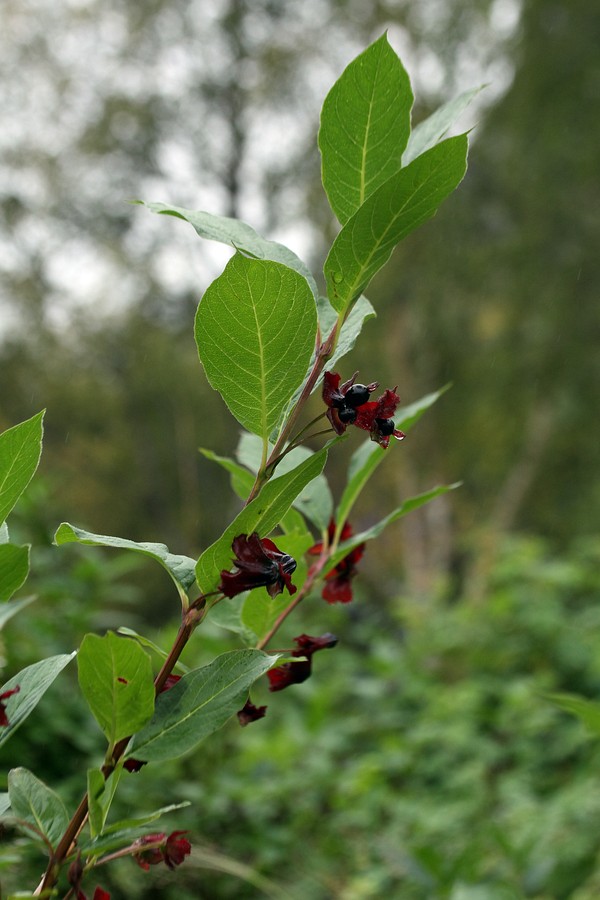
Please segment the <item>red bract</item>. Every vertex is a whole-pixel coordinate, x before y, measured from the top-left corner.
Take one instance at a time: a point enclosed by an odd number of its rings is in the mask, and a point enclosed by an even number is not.
[[[355,422],[358,408],[368,400],[369,396],[378,386],[378,382],[374,382],[368,385],[354,384],[358,372],[354,373],[352,378],[340,385],[341,376],[337,373],[325,371],[323,378],[323,386],[322,397],[328,407],[327,416],[337,434],[341,434],[345,432],[347,425]]]
[[[243,708],[236,713],[240,724],[243,727],[264,717],[266,713],[267,707],[265,706],[257,707],[248,700]]]
[[[20,691],[20,686],[16,685],[15,687],[6,691],[0,695],[0,725],[5,727],[10,724],[6,714],[5,705],[3,701],[16,694]]]
[[[291,655],[297,657],[306,657],[306,659],[285,663],[269,670],[267,674],[270,683],[269,690],[273,692],[282,690],[292,684],[302,683],[310,677],[312,669],[312,656],[317,651],[334,647],[337,643],[337,638],[333,635],[328,633],[319,637],[313,637],[307,634],[303,634],[293,639],[297,646],[296,650],[292,651]]]
[[[397,406],[400,402],[400,397],[395,393],[396,387],[392,390],[387,389],[377,401],[371,401],[362,405],[357,411],[355,426],[370,432],[370,439],[380,444],[384,449],[388,447],[391,435],[400,441],[406,436],[395,428],[393,419]]]
[[[138,772],[143,766],[147,764],[145,761],[138,760],[134,758],[128,758],[123,764],[124,769],[131,773]],[[182,676],[170,674],[166,679],[164,684],[159,693],[164,693],[171,689],[181,678]]]
[[[356,575],[356,566],[361,559],[364,553],[365,544],[363,543],[356,547],[325,575],[325,582],[322,592],[322,597],[329,603],[349,603],[353,598],[351,579]],[[354,533],[351,525],[347,521],[343,526],[340,536],[342,542],[352,537]],[[309,549],[309,555],[320,555],[323,549],[323,545],[321,541]],[[328,534],[329,544],[333,539],[336,529],[336,523],[331,519],[328,528]]]
[[[243,534],[236,537],[232,543],[232,549],[235,555],[233,562],[236,568],[236,572],[221,571],[221,582],[218,589],[226,596],[231,598],[239,594],[257,587],[265,587],[271,597],[275,597],[286,588],[291,596],[297,589],[291,582],[291,576],[296,568],[296,561],[290,556],[280,551],[272,541],[266,538],[260,539],[256,531],[249,535]]]
[[[150,866],[164,862],[169,868],[173,869],[184,861],[186,855],[190,855],[191,849],[190,841],[180,836],[188,833],[184,831],[175,831],[168,836],[164,833],[146,835],[136,840],[133,846],[140,848],[132,855],[141,868],[148,870]]]

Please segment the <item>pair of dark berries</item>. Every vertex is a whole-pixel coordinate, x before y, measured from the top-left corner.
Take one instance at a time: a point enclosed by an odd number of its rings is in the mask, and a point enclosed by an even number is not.
[[[348,425],[353,425],[369,432],[371,439],[386,449],[392,436],[399,440],[403,439],[404,434],[395,428],[393,417],[400,399],[394,390],[386,389],[376,402],[369,399],[371,393],[377,389],[378,381],[367,385],[355,383],[357,372],[347,381],[340,385],[341,377],[337,372],[324,372],[322,397],[327,407],[327,416],[337,434],[344,433]]]

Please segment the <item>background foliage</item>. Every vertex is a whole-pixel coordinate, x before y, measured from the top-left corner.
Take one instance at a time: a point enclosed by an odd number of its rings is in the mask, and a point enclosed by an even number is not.
[[[228,3],[211,12],[206,5],[170,2],[52,4],[6,0],[1,145],[0,431],[47,405],[45,450],[40,473],[20,505],[19,539],[31,541],[35,605],[8,625],[2,652],[6,677],[42,655],[70,652],[85,629],[103,630],[125,609],[132,625],[151,620],[161,643],[174,613],[168,576],[131,558],[50,546],[50,534],[62,519],[99,532],[167,542],[176,552],[197,556],[237,509],[225,475],[195,450],[200,445],[228,455],[238,435],[198,366],[191,325],[197,297],[224,264],[181,222],[159,219],[122,201],[135,195],[241,217],[316,259],[336,232],[317,184],[316,114],[325,92],[345,63],[385,28],[409,69],[418,100],[417,119],[459,90],[484,81],[468,176],[450,204],[400,248],[369,290],[386,325],[370,322],[346,370],[398,386],[406,404],[451,380],[454,386],[419,424],[355,512],[357,530],[380,518],[379,509],[437,483],[463,479],[464,486],[394,526],[366,553],[355,604],[341,611],[317,602],[305,612],[307,629],[337,632],[341,645],[319,663],[312,681],[271,701],[268,718],[241,732],[235,724],[203,746],[202,755],[129,778],[130,802],[160,805],[165,792],[195,803],[178,816],[229,874],[200,869],[202,856],[178,872],[177,896],[260,897],[259,871],[295,896],[326,897],[594,897],[598,891],[597,752],[578,725],[542,698],[546,690],[598,695],[598,478],[597,401],[598,182],[597,173],[600,13],[584,0],[409,2]],[[83,765],[101,749],[77,701],[54,690],[1,755],[3,768],[23,764],[57,787],[66,752]],[[194,642],[195,665],[230,646],[217,630]],[[247,865],[250,884],[233,876],[234,860]],[[114,871],[129,891],[126,861]],[[145,881],[170,896],[153,872]]]

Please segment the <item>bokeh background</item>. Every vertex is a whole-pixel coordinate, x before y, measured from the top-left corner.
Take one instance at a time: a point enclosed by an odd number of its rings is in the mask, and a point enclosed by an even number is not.
[[[190,828],[195,854],[177,873],[134,871],[127,859],[101,873],[114,897],[289,898],[295,900],[589,898],[600,895],[600,754],[579,723],[553,706],[544,694],[564,690],[596,698],[600,689],[600,453],[598,424],[600,239],[600,8],[586,0],[221,0],[2,0],[0,45],[0,429],[47,408],[43,464],[14,517],[15,535],[34,544],[29,590],[40,599],[7,626],[1,647],[5,678],[37,658],[77,647],[83,632],[128,624],[167,645],[176,625],[177,599],[165,575],[126,556],[51,546],[53,531],[63,519],[92,531],[166,543],[173,551],[195,556],[218,535],[237,507],[225,475],[197,452],[199,445],[230,455],[237,440],[236,423],[203,378],[191,327],[196,303],[229,254],[199,240],[189,225],[126,203],[135,197],[240,217],[264,234],[289,244],[318,271],[337,227],[320,186],[316,134],[322,98],[346,64],[385,30],[408,70],[416,93],[415,123],[462,89],[485,85],[461,126],[473,129],[468,177],[435,218],[404,242],[367,292],[377,311],[342,370],[398,388],[406,404],[452,381],[451,388],[382,466],[356,511],[355,527],[367,527],[404,499],[437,483],[462,480],[464,486],[398,523],[367,550],[351,607],[329,607],[318,598],[306,604],[290,633],[335,631],[341,644],[320,657],[311,681],[277,696],[257,687],[256,700],[269,703],[268,718],[242,731],[234,722],[189,757],[127,779],[117,812],[130,814],[188,798],[194,805],[172,816],[172,828]],[[3,771],[24,764],[76,802],[84,769],[99,762],[103,743],[79,701],[73,674],[66,674],[0,756]],[[8,888],[35,886],[39,862],[8,846],[6,834],[1,879]],[[186,662],[201,665],[236,641],[211,625],[194,640]],[[343,447],[327,469],[333,489],[340,492],[350,449]]]

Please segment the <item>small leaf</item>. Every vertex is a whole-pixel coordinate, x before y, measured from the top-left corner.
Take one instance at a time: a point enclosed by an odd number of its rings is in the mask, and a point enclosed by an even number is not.
[[[600,736],[600,703],[598,703],[576,695],[564,693],[552,693],[543,695],[560,708],[578,717],[584,724],[590,734],[597,737]]]
[[[124,767],[120,765],[105,779],[100,769],[89,769],[87,775],[87,786],[90,832],[93,838],[103,833],[107,817]]]
[[[195,670],[186,675],[167,692],[157,697],[155,715],[149,724],[134,737],[129,753],[135,758],[150,761],[160,761],[172,759],[192,749],[206,737],[217,730],[244,705],[248,690],[255,680],[267,671],[278,657],[255,650],[242,650],[225,653],[206,666]]]
[[[316,329],[316,307],[314,298],[305,279],[296,272],[278,263],[252,259],[236,254],[228,263],[223,273],[207,289],[198,307],[195,323],[195,336],[200,358],[211,386],[220,392],[231,412],[244,427],[266,439],[278,421],[281,412],[304,376],[314,348]]]
[[[152,669],[149,657],[136,641],[119,637],[110,631],[103,637],[93,634],[87,634],[82,641],[78,658],[78,671],[80,688],[94,716],[111,745],[132,734],[148,722],[154,711],[154,690]]]
[[[400,168],[402,155],[410,134],[410,115],[413,99],[409,78],[400,60],[389,44],[385,34],[350,63],[328,94],[323,105],[318,142],[322,157],[322,181],[332,208],[343,225],[375,190]]]
[[[322,470],[325,464],[329,447],[340,439],[334,439],[291,471],[268,482],[257,497],[248,504],[239,514],[218,540],[205,550],[198,561],[196,568],[196,577],[202,591],[206,593],[216,588],[220,579],[220,571],[232,568],[232,552],[231,547],[233,538],[241,534],[250,534],[256,531],[262,536],[269,534],[276,526],[301,492]]]
[[[43,428],[42,423],[44,412],[40,412],[31,418],[15,426],[0,434],[0,523],[3,523],[32,478],[37,468],[41,454]]]
[[[59,674],[74,657],[77,653],[63,654],[44,659],[25,668],[8,680],[0,689],[1,694],[19,685],[19,692],[8,699],[6,704],[9,725],[0,729],[0,746],[7,742],[14,732],[33,710],[43,695]]]
[[[147,647],[150,649],[163,659],[167,659],[168,652],[164,650],[154,642],[148,638],[139,634],[132,629],[125,626],[120,626],[117,630],[117,634],[125,635],[125,636],[133,638],[143,647]],[[188,672],[190,669],[179,660],[174,667],[183,673]]]
[[[212,451],[204,448],[200,448],[200,452],[208,459],[215,462],[230,473],[232,488],[240,499],[245,499],[249,495],[254,483],[255,479],[254,475],[241,465],[231,459],[219,456]],[[262,442],[259,438],[261,450],[262,455]]]
[[[156,560],[164,567],[175,583],[181,596],[185,597],[188,589],[194,584],[195,578],[194,572],[195,560],[189,557],[170,553],[166,545],[160,543],[136,542],[122,538],[95,534],[63,522],[59,527],[54,537],[54,543],[59,546],[68,543],[74,542],[86,545],[132,550]]]
[[[261,260],[272,260],[298,272],[308,282],[313,294],[317,297],[317,287],[313,276],[306,264],[301,261],[294,252],[284,245],[263,238],[249,225],[237,219],[216,215],[202,211],[193,211],[160,203],[134,201],[158,214],[168,215],[183,219],[192,225],[200,237],[225,244],[249,257]]]
[[[460,482],[454,484],[437,487],[404,501],[398,508],[372,527],[360,533],[353,536],[339,545],[336,553],[332,555],[329,568],[332,569],[357,546],[378,537],[388,525],[441,495],[460,486]]]
[[[370,196],[344,226],[334,242],[324,266],[328,296],[333,307],[339,312],[344,312],[350,303],[364,291],[371,279],[386,262],[395,246],[406,236],[433,215],[446,197],[458,186],[466,171],[467,136],[461,135],[444,141],[420,156],[409,165],[393,175]]]
[[[84,856],[97,856],[129,846],[136,839],[146,833],[146,826],[168,813],[191,805],[189,801],[184,801],[176,804],[172,804],[138,818],[134,818],[118,821],[105,828],[102,835],[88,840],[83,840],[78,843]]]
[[[12,813],[16,817],[35,826],[38,832],[46,836],[53,848],[61,838],[69,823],[69,817],[62,801],[57,794],[25,768],[15,768],[8,773],[8,789]],[[27,830],[28,835],[32,834],[31,830]]]
[[[406,166],[421,154],[437,144],[472,101],[482,88],[478,87],[464,92],[452,100],[446,103],[412,130],[406,149],[402,157],[402,165]]]
[[[10,599],[15,592],[23,585],[27,578],[29,571],[29,546],[19,546],[8,544],[0,544],[0,601],[4,602]]]
[[[448,384],[437,391],[428,394],[416,401],[400,409],[397,414],[396,419],[396,428],[406,433],[415,425],[426,411],[441,397],[450,389],[451,385]]]
[[[5,625],[14,615],[38,598],[32,595],[6,604],[0,607],[0,630],[2,630]]]

